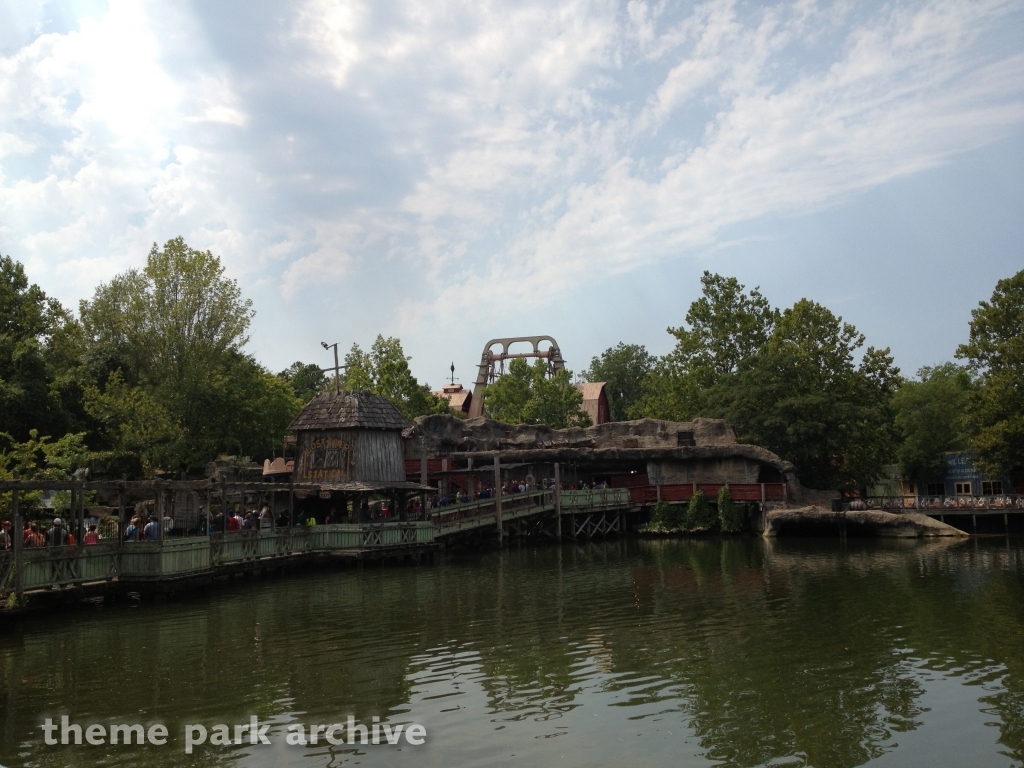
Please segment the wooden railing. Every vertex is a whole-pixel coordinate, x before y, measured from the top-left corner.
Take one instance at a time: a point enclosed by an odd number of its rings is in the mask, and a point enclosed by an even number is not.
[[[951,514],[963,513],[967,514],[977,511],[1013,511],[1024,510],[1024,495],[1000,495],[996,496],[901,496],[869,497],[862,502],[867,509],[923,511],[928,513]],[[851,506],[857,503],[852,501]]]
[[[154,581],[201,575],[233,563],[287,557],[295,554],[397,547],[428,544],[434,542],[436,529],[429,521],[328,525],[287,528],[275,528],[166,539],[162,541],[120,542],[106,539],[95,545],[44,547],[31,547],[23,550],[22,584],[25,591],[47,588],[55,588],[116,579],[131,581]],[[15,587],[14,556],[13,549],[0,550],[0,599],[6,600]]]
[[[722,488],[728,487],[731,500],[741,502],[784,501],[787,497],[784,483],[743,483],[713,484],[698,483],[694,484],[651,485],[629,488],[631,500],[637,504],[652,504],[660,500],[671,502],[688,501],[699,489],[711,500],[715,500]]]

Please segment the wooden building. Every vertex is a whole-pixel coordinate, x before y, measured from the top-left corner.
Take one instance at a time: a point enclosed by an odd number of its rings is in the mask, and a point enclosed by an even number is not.
[[[402,431],[410,425],[385,397],[366,392],[343,392],[322,393],[313,398],[291,423],[289,429],[296,433],[296,456],[293,477],[295,483],[336,483],[353,482],[386,483],[405,482]]]
[[[443,390],[432,392],[437,396],[447,400],[450,408],[454,413],[460,413],[468,415],[472,403],[473,397],[472,392],[463,388],[462,384],[454,383],[444,385]]]
[[[583,395],[582,409],[590,416],[593,426],[595,426],[609,422],[610,418],[606,382],[587,382],[574,385]]]

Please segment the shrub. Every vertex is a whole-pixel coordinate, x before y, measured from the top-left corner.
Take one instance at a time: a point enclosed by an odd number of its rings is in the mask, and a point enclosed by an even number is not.
[[[724,532],[737,532],[742,529],[744,520],[744,510],[742,506],[732,502],[730,493],[727,487],[723,487],[719,492],[717,504],[718,508],[718,516],[721,529]]]
[[[652,510],[650,522],[650,527],[657,529],[668,529],[670,526],[670,518],[671,514],[670,505],[664,500],[659,500],[654,506]]]
[[[709,531],[715,528],[717,521],[716,516],[707,500],[706,495],[699,489],[691,498],[686,511],[685,522],[685,528],[690,531]]]

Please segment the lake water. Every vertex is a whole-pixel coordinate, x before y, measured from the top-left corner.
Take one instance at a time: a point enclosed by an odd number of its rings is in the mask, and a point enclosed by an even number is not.
[[[1021,766],[1024,759],[1024,548],[1021,541],[996,538],[953,543],[816,540],[623,540],[453,556],[434,566],[321,571],[222,586],[209,594],[166,603],[126,604],[30,618],[0,632],[0,763],[7,766],[493,766]],[[287,726],[344,722],[350,715],[359,723],[422,724],[428,733],[424,745],[328,745],[287,745]],[[164,723],[170,732],[166,746],[46,746],[39,724],[65,714],[76,724]],[[201,746],[185,755],[184,725],[246,724],[253,715],[271,724],[267,745]]]

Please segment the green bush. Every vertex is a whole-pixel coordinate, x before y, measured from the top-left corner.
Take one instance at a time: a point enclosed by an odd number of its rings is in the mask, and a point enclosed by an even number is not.
[[[718,521],[714,512],[707,500],[706,495],[699,489],[691,498],[686,511],[685,522],[685,528],[689,531],[710,531],[714,529]]]
[[[650,527],[657,529],[669,529],[671,511],[670,506],[665,500],[659,500],[653,507],[650,520]]]
[[[724,532],[737,532],[742,530],[744,521],[744,510],[742,506],[734,503],[731,499],[731,497],[728,487],[724,487],[719,491],[717,504],[718,508],[718,516],[721,529]]]

